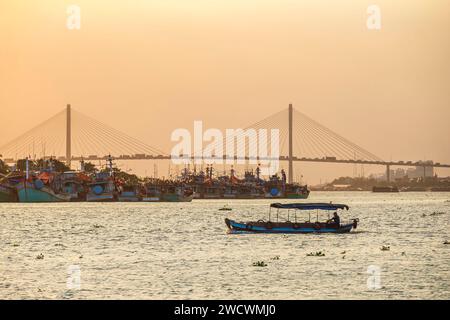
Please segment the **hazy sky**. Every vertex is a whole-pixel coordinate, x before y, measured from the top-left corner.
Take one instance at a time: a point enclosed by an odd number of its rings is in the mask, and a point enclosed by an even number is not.
[[[0,105],[1,109],[0,146],[60,110],[68,103],[78,110],[113,126],[147,143],[170,151],[170,134],[175,128],[184,127],[191,128],[193,120],[203,120],[207,127],[230,128],[245,126],[286,107],[290,102],[302,112],[386,160],[417,160],[426,158],[450,164],[450,2],[446,0],[399,0],[395,1],[315,0],[219,0],[97,1],[80,0],[68,1],[46,0],[36,1],[0,0]],[[81,30],[70,30],[66,28],[67,8],[71,3],[81,7]],[[376,3],[381,9],[381,30],[370,30],[366,27],[367,7]]]

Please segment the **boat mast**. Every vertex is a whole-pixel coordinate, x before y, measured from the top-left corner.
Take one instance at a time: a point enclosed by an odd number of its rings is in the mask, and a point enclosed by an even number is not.
[[[29,178],[29,161],[27,156],[26,158],[26,180],[30,179]]]

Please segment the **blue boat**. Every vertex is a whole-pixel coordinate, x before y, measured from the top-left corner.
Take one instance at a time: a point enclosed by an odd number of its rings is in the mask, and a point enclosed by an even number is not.
[[[107,164],[108,162],[107,170],[102,172],[97,173],[92,183],[88,184],[89,189],[86,198],[86,202],[112,202],[118,200],[118,190],[114,173],[113,166],[113,160],[110,154],[107,158]]]
[[[138,187],[130,185],[119,186],[119,190],[118,201],[121,202],[136,202],[141,201],[142,198],[139,191]]]
[[[38,202],[66,202],[70,201],[70,195],[62,193],[56,193],[50,186],[45,185],[41,180],[37,179],[32,182],[26,181],[17,185],[16,186],[19,202],[29,203]]]
[[[343,204],[321,203],[293,203],[289,204],[274,203],[270,205],[268,221],[262,220],[247,222],[239,222],[226,218],[225,222],[231,233],[320,233],[349,233],[353,228],[356,229],[359,221],[358,219],[353,219],[343,222],[336,222],[330,217],[329,212],[345,209],[348,210],[348,206]],[[324,222],[319,221],[319,209],[328,212],[328,219]],[[308,219],[298,220],[297,215],[298,210],[308,212]],[[280,209],[287,209],[287,217],[284,221],[280,221]],[[276,221],[271,221],[272,209],[276,209]],[[315,210],[316,221],[311,221],[311,212]],[[293,209],[293,215],[291,212]]]

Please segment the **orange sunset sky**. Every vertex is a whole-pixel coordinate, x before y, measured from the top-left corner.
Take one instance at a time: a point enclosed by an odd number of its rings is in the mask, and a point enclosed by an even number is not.
[[[169,152],[174,143],[170,142],[170,133],[177,128],[192,128],[193,120],[203,120],[206,127],[227,128],[244,127],[284,108],[291,102],[297,109],[348,139],[386,160],[431,160],[450,164],[450,2],[446,0],[379,0],[375,1],[347,0],[288,0],[187,0],[123,1],[79,0],[68,1],[46,0],[35,1],[13,0],[0,0],[0,146],[61,110],[69,103],[77,110],[112,126],[148,144]],[[296,168],[312,183],[351,173],[353,166],[308,164],[296,164]],[[81,8],[81,30],[70,30],[66,27],[67,5],[76,4]],[[367,6],[377,4],[381,10],[381,30],[369,30],[366,25]],[[125,166],[143,173],[142,163]],[[384,171],[382,167],[365,169],[365,173]],[[450,175],[450,170],[441,170],[442,175]]]

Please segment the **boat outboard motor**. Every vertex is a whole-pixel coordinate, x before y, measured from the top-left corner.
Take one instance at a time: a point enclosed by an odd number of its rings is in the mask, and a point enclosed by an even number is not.
[[[359,219],[353,219],[353,228],[356,229],[358,224]]]

